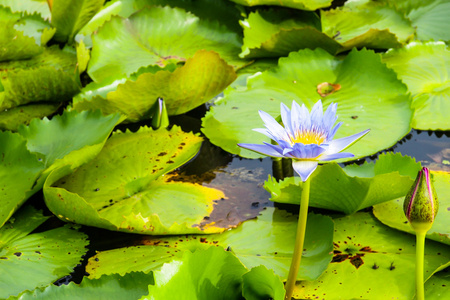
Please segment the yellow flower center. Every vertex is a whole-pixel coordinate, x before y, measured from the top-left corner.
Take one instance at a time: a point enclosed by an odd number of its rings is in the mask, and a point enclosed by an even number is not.
[[[304,131],[300,132],[296,132],[295,137],[291,137],[291,145],[296,144],[294,143],[311,144],[315,144],[319,145],[323,143],[325,141],[325,137],[322,135],[316,132],[312,131]]]

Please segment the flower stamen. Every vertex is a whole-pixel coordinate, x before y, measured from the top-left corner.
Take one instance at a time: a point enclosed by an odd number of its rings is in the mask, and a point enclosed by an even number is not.
[[[310,130],[306,130],[304,131],[298,131],[296,132],[294,137],[290,137],[291,139],[290,144],[293,145],[297,143],[301,143],[305,145],[310,144],[315,144],[319,145],[323,143],[325,140],[325,136],[317,132]]]

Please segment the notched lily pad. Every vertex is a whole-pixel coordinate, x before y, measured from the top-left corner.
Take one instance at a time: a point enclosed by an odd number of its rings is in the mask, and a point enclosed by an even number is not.
[[[129,80],[121,84],[118,80],[112,86],[117,86],[117,90],[107,93],[106,100],[98,96],[88,100],[74,101],[74,108],[80,110],[98,108],[107,113],[119,112],[126,116],[128,121],[134,122],[150,118],[150,111],[160,96],[164,99],[169,115],[176,115],[184,113],[206,102],[221,92],[236,78],[235,69],[220,58],[218,54],[212,51],[199,50],[181,67],[172,72],[168,71],[161,71],[154,73],[142,73],[135,81]],[[104,91],[106,87],[100,89]]]
[[[191,133],[183,133],[180,128],[153,130],[143,126],[138,132],[116,132],[106,143],[99,155],[89,163],[77,169],[75,173],[69,175],[68,169],[60,169],[51,174],[44,187],[45,200],[49,208],[60,218],[82,224],[115,230],[145,234],[172,234],[221,232],[226,229],[216,227],[212,224],[200,226],[201,221],[213,211],[213,201],[225,197],[221,191],[189,183],[170,181],[170,177],[165,174],[181,166],[196,155],[203,139]]]
[[[255,220],[247,220],[237,228],[220,234],[206,235],[197,235],[178,237],[165,237],[146,240],[144,246],[131,247],[100,252],[89,260],[87,270],[92,278],[97,278],[103,274],[118,273],[122,274],[133,271],[142,271],[146,272],[159,269],[165,263],[181,257],[185,251],[190,251],[212,247],[222,247],[234,253],[248,269],[262,265],[274,271],[282,280],[286,280],[294,247],[297,217],[282,210],[268,208]],[[320,276],[331,260],[333,229],[333,223],[330,217],[309,213],[302,262],[297,280],[312,280]]]
[[[71,273],[76,265],[81,261],[82,257],[87,251],[86,247],[88,243],[86,235],[68,226],[61,227],[42,232],[29,234],[49,217],[44,217],[42,213],[29,206],[27,206],[14,215],[13,218],[0,229],[0,270],[1,274],[9,274],[0,278],[0,297],[4,299],[10,296],[14,296],[25,290],[31,290],[35,288],[47,286],[58,279]]]
[[[333,260],[321,277],[314,281],[305,281],[297,284],[294,297],[300,299],[322,298],[331,299],[387,299],[391,298],[406,299],[413,299],[415,292],[415,238],[381,224],[369,213],[357,213],[351,216],[335,219],[334,248],[334,255]],[[432,241],[427,241],[425,251],[424,278],[428,279],[434,273],[450,265],[450,248]]]
[[[439,201],[439,209],[432,227],[427,233],[427,238],[450,245],[450,174],[445,172],[432,172],[432,177]],[[374,215],[382,222],[387,225],[396,229],[414,234],[414,233],[403,211],[403,207],[404,197],[380,204],[374,206]]]

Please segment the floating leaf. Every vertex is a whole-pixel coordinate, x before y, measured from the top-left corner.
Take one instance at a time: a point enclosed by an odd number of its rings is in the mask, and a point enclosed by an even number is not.
[[[86,235],[68,227],[62,227],[42,232],[29,234],[47,219],[39,212],[29,206],[27,206],[15,215],[14,220],[4,225],[0,230],[0,258],[1,262],[0,267],[0,273],[9,275],[0,277],[0,297],[5,298],[16,295],[25,290],[30,290],[39,287],[46,286],[63,276],[68,275],[72,270],[81,260],[82,255],[87,251],[86,247],[88,243]]]
[[[342,169],[338,164],[334,163],[325,164],[317,169],[312,175],[311,187],[310,206],[343,212],[347,214],[351,214],[357,211],[379,203],[384,202],[406,195],[414,181],[414,179],[420,169],[420,164],[408,157],[403,157],[399,154],[388,155],[380,155],[376,163],[366,163],[362,166],[351,165]],[[302,189],[300,177],[290,177],[278,182],[273,178],[265,182],[265,187],[272,195],[271,200],[282,203],[299,204]]]
[[[334,299],[388,299],[392,298],[403,299],[413,299],[415,292],[415,238],[381,224],[370,213],[358,213],[334,220],[335,224],[334,243],[335,245],[333,261],[321,277],[314,281],[307,281],[297,284],[293,297],[303,299],[319,298]],[[425,251],[424,278],[428,279],[432,274],[450,264],[450,248],[431,241],[427,241]]]
[[[75,35],[101,8],[105,0],[52,0],[51,19],[51,23],[56,29],[55,39],[60,42],[72,42]]]
[[[119,80],[110,85],[113,89],[116,82],[118,90],[107,93],[106,100],[96,96],[89,101],[74,102],[74,108],[78,110],[89,108],[100,108],[106,112],[111,112],[115,111],[120,112],[126,116],[128,120],[134,122],[145,119],[149,119],[151,115],[150,111],[157,101],[158,97],[162,97],[166,105],[169,115],[177,115],[189,111],[206,102],[218,94],[237,77],[232,67],[219,57],[217,53],[211,51],[199,50],[193,57],[188,59],[183,67],[177,68],[174,72],[166,71],[162,71],[154,73],[145,73],[139,76],[136,81],[127,81],[121,85]],[[104,94],[107,87],[103,87],[100,92]],[[93,95],[99,92],[94,90]]]
[[[72,96],[77,93],[80,87],[79,79],[76,70],[76,56],[70,53],[60,50],[57,46],[48,48],[41,54],[33,57],[28,60],[5,62],[0,63],[0,109],[2,110],[21,105],[33,102],[46,101],[60,102],[71,99]]]
[[[236,229],[219,234],[211,235],[196,235],[184,237],[159,238],[148,243],[152,246],[144,246],[132,247],[100,252],[89,260],[87,270],[92,278],[97,278],[103,274],[119,273],[121,274],[133,271],[148,271],[158,269],[165,263],[180,257],[184,251],[206,248],[210,246],[220,246],[234,253],[248,269],[262,265],[274,270],[275,274],[285,280],[288,273],[294,247],[297,218],[284,211],[268,208],[255,220],[246,221]],[[333,229],[333,224],[330,218],[325,216],[310,214],[308,219],[303,256],[298,279],[305,280],[311,280],[319,277],[331,260]]]
[[[337,113],[339,121],[344,123],[337,132],[336,138],[348,136],[370,128],[371,132],[360,142],[347,149],[357,158],[364,157],[393,146],[397,141],[410,132],[411,108],[405,85],[398,80],[396,74],[382,63],[379,55],[367,50],[352,50],[344,60],[338,59],[321,49],[312,50],[306,49],[291,53],[287,58],[280,58],[278,67],[253,76],[248,80],[247,88],[231,91],[222,99],[218,100],[202,120],[202,130],[212,143],[231,153],[250,158],[260,158],[260,154],[238,147],[236,143],[251,143],[260,144],[264,141],[269,142],[269,138],[251,129],[263,127],[263,122],[258,114],[258,110],[262,110],[277,118],[280,114],[280,102],[284,103],[290,107],[293,100],[310,108],[321,98],[317,91],[317,86],[322,83],[339,84],[342,88],[322,99],[325,108],[332,102],[338,103]]]
[[[0,5],[10,8],[12,12],[25,12],[29,14],[37,13],[41,15],[42,18],[47,20],[50,18],[51,14],[46,0],[19,0],[21,1],[13,0],[0,0]]]
[[[0,163],[0,176],[2,179],[0,183],[0,196],[1,200],[0,213],[0,228],[32,193],[35,182],[44,168],[44,164],[39,161],[37,157],[29,152],[26,147],[26,141],[18,134],[7,132],[0,132],[0,155],[2,159]]]
[[[68,173],[65,169],[51,174],[44,187],[44,193],[48,207],[60,218],[81,224],[116,230],[146,234],[172,234],[221,232],[226,229],[211,226],[200,229],[199,225],[213,210],[213,201],[226,196],[220,191],[189,183],[170,181],[170,177],[165,174],[179,167],[194,157],[200,148],[202,138],[192,134],[182,132],[178,127],[174,127],[169,131],[165,129],[153,130],[143,126],[138,132],[115,133],[106,143],[99,155],[89,163],[77,169],[75,173],[54,182]]]
[[[439,209],[432,227],[427,233],[427,238],[450,245],[450,174],[443,172],[432,172],[434,184],[437,194],[439,202]],[[403,211],[403,205],[404,197],[374,206],[374,215],[383,223],[393,228],[414,234],[414,233]]]
[[[411,20],[412,25],[416,30],[416,38],[423,41],[434,40],[443,40],[447,42],[450,40],[450,28],[448,20],[448,17],[450,13],[450,3],[445,0],[412,1],[408,0],[388,0],[389,5],[393,6],[399,11],[405,14],[407,18]]]
[[[331,0],[286,0],[282,1],[276,0],[230,0],[242,5],[248,6],[267,5],[275,5],[289,7],[304,10],[308,10],[313,11],[319,8],[322,8],[330,6],[332,2]]]
[[[447,115],[441,112],[450,111],[450,86],[448,72],[450,65],[450,52],[445,44],[441,42],[432,42],[424,43],[414,42],[409,44],[404,48],[392,50],[383,55],[383,60],[388,66],[397,72],[398,76],[407,86],[412,95],[413,99],[412,106],[415,110],[412,122],[412,127],[416,129],[429,130],[450,130],[450,125]]]
[[[93,48],[91,54],[91,60],[88,67],[88,73],[97,83],[109,78],[127,77],[142,67],[153,65],[162,67],[175,62],[183,62],[199,50],[203,49],[216,51],[226,61],[235,67],[246,64],[237,58],[241,44],[237,34],[216,23],[201,19],[179,8],[161,7],[147,7],[125,19],[118,17],[113,17],[101,27],[93,38]]]
[[[425,286],[425,295],[426,299],[433,299],[433,297],[445,299],[450,297],[450,290],[448,287],[450,280],[450,272],[447,268],[446,270],[433,274],[433,276],[426,281]]]
[[[376,49],[386,49],[399,47],[414,35],[414,30],[409,20],[404,17],[400,12],[389,6],[372,1],[349,1],[344,6],[334,9],[321,12],[322,29],[324,33],[331,37],[342,45],[341,51],[349,50],[355,47],[360,48],[364,47]]]
[[[56,112],[60,105],[59,103],[43,103],[39,104],[34,104],[24,105],[5,110],[0,113],[0,129],[5,130],[17,131],[19,126],[23,124],[28,125],[32,119],[37,118],[42,118],[50,115]]]
[[[232,253],[224,251],[224,249],[211,246],[208,250],[198,250],[193,253],[187,251],[181,260],[176,260],[164,265],[160,270],[154,272],[155,284],[148,287],[149,294],[140,299],[221,299],[225,300],[230,299],[239,299],[241,295],[242,276],[247,270],[237,258]]]
[[[22,15],[18,13],[13,13],[8,9],[0,6],[0,25],[2,29],[0,33],[0,62],[12,60],[27,59],[39,54],[43,51],[41,44],[45,44],[47,42],[41,43],[41,39],[44,29],[49,29],[50,25],[39,17],[37,16],[28,16],[22,17]]]
[[[240,57],[252,58],[255,57],[277,57],[287,55],[291,52],[306,48],[314,49],[320,47],[326,50],[331,54],[335,54],[341,45],[321,32],[321,26],[319,18],[315,13],[298,11],[294,14],[290,9],[272,9],[266,10],[258,10],[249,14],[248,18],[240,22],[244,30],[244,37],[242,49]]]
[[[107,299],[111,300],[138,299],[148,293],[148,284],[154,284],[153,273],[147,274],[140,272],[132,272],[122,276],[115,274],[107,276],[105,275],[98,279],[91,279],[84,277],[80,285],[72,282],[66,285],[57,286],[52,284],[44,288],[38,289],[20,294],[19,300],[36,299],[50,300],[71,299]]]
[[[278,276],[274,275],[273,270],[269,270],[264,266],[262,265],[257,267],[252,268],[249,272],[243,275],[243,288],[242,296],[247,300],[257,300],[264,299],[283,300],[285,295],[284,285]]]

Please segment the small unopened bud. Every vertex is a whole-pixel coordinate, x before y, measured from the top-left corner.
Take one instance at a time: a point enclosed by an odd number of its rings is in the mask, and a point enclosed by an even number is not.
[[[404,212],[412,227],[416,231],[427,231],[431,228],[438,211],[438,199],[430,177],[430,172],[428,168],[424,167],[419,172],[415,181],[412,187],[406,196],[404,202]]]
[[[152,128],[154,129],[165,128],[169,126],[169,122],[167,110],[163,98],[159,97],[156,102],[155,104],[154,111],[152,118]]]

